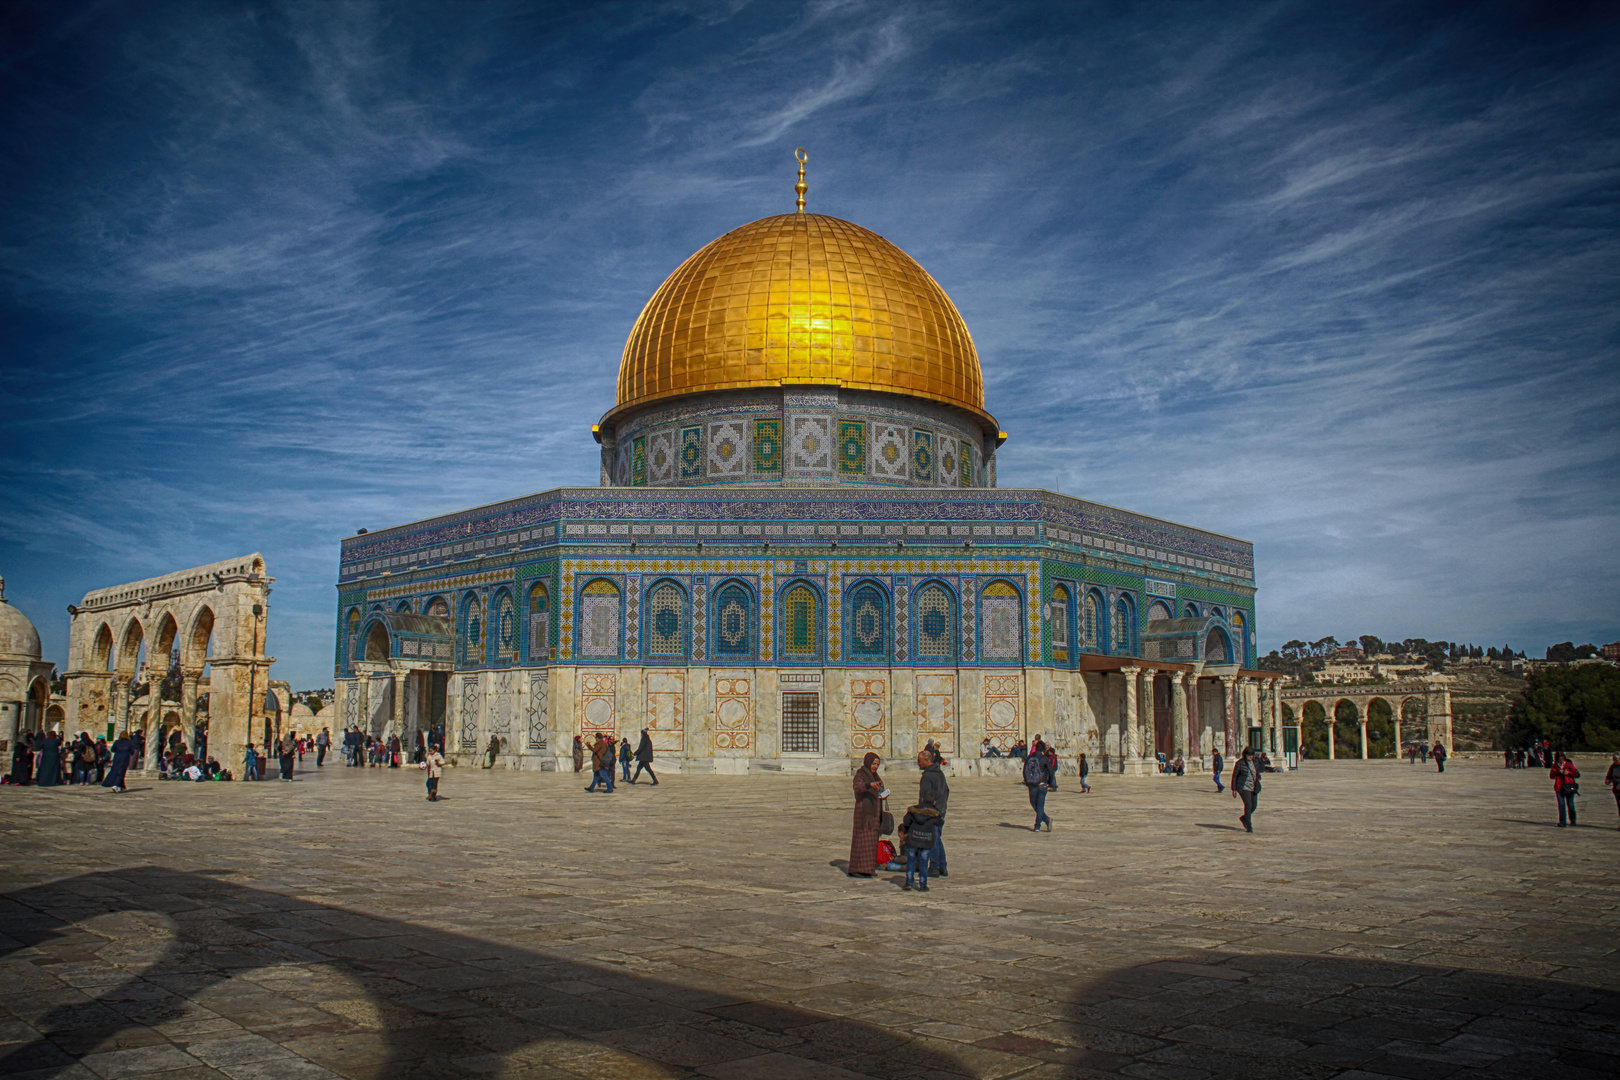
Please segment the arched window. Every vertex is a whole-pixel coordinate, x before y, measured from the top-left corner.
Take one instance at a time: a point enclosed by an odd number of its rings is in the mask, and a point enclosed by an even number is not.
[[[1245,617],[1241,611],[1233,611],[1231,619],[1239,662],[1243,662],[1247,655],[1247,641]]]
[[[517,659],[517,616],[513,597],[507,589],[501,589],[495,602],[495,647],[497,660],[504,662],[511,662]]]
[[[348,654],[351,662],[359,658],[358,651],[358,635],[361,619],[361,611],[357,608],[351,608],[348,614],[347,623]],[[108,639],[110,645],[110,633]]]
[[[1232,662],[1232,654],[1229,642],[1223,631],[1218,627],[1212,627],[1206,636],[1204,654],[1205,662],[1228,663]]]
[[[715,625],[714,655],[721,658],[743,660],[752,659],[754,655],[752,609],[752,596],[742,585],[733,582],[724,586],[717,594],[713,605]]]
[[[449,605],[443,597],[435,597],[425,606],[424,615],[441,618],[450,618],[450,612]]]
[[[1072,611],[1071,593],[1066,585],[1060,584],[1054,587],[1047,613],[1049,638],[1055,659],[1064,661],[1068,660],[1069,640],[1069,629]]]
[[[1194,618],[1199,617],[1200,612],[1197,605],[1189,601],[1185,606],[1184,617]]]
[[[365,661],[370,662],[385,662],[389,659],[390,647],[389,636],[384,625],[380,621],[374,622],[367,634],[365,648]]]
[[[549,590],[543,582],[537,582],[530,588],[527,600],[528,604],[528,655],[531,660],[549,660],[549,635],[550,621]]]
[[[1006,581],[996,581],[986,586],[981,594],[982,657],[987,660],[1015,661],[1022,659],[1021,599],[1016,589]]]
[[[917,592],[915,605],[916,653],[919,660],[949,662],[955,656],[954,609],[951,595],[942,585],[930,583]]]
[[[1114,653],[1118,655],[1134,655],[1134,619],[1131,605],[1127,598],[1122,596],[1116,601],[1113,638],[1115,643]]]
[[[599,578],[587,583],[581,595],[579,617],[580,654],[585,657],[618,658],[620,654],[620,622],[621,598],[619,588],[611,581]]]
[[[783,618],[782,652],[785,657],[801,659],[813,658],[819,655],[819,597],[807,584],[797,584],[785,594],[782,602]]]
[[[1094,592],[1086,595],[1083,606],[1082,647],[1100,650],[1105,649],[1101,636],[1103,625],[1101,615],[1101,606],[1098,595]]]
[[[852,658],[867,659],[885,659],[888,655],[888,621],[886,596],[878,586],[869,582],[859,586],[853,591],[847,604],[846,622],[849,628],[848,652]]]
[[[411,601],[407,600],[401,600],[396,606],[396,612],[401,613],[412,613]]]
[[[465,601],[464,610],[462,645],[462,658],[464,663],[471,664],[481,663],[484,656],[484,637],[483,606],[476,596],[469,595]]]
[[[1168,620],[1172,617],[1170,609],[1168,605],[1162,601],[1156,600],[1149,606],[1148,617],[1149,622],[1159,620]]]
[[[654,588],[648,598],[647,653],[649,657],[681,657],[686,652],[686,630],[685,597],[681,590],[672,582],[665,581]]]

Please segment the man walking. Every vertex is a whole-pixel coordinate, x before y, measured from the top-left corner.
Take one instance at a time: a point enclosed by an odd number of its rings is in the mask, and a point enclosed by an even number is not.
[[[423,766],[427,772],[426,783],[428,801],[439,801],[438,789],[445,761],[437,748],[429,744]]]
[[[936,877],[948,877],[945,850],[943,843],[943,829],[949,796],[949,785],[942,768],[942,760],[937,751],[931,752],[925,750],[918,755],[917,761],[921,772],[918,805],[932,805],[939,815],[934,824],[934,838],[929,868]]]
[[[323,727],[322,731],[315,737],[317,767],[323,767],[325,757],[331,742],[329,728]]]
[[[1213,763],[1212,770],[1214,782],[1218,793],[1225,791],[1222,780],[1222,773],[1224,769],[1224,759],[1221,752],[1217,746],[1213,753]]]
[[[1233,797],[1240,798],[1243,806],[1243,813],[1239,819],[1246,831],[1253,833],[1252,816],[1261,787],[1259,770],[1254,760],[1252,748],[1245,747],[1238,762],[1234,766],[1231,785]]]
[[[1051,820],[1046,813],[1044,808],[1046,796],[1048,791],[1046,758],[1044,754],[1030,753],[1025,760],[1023,768],[1023,781],[1028,790],[1031,805],[1036,815],[1035,823],[1032,831],[1040,831],[1043,822],[1047,832],[1051,833]]]
[[[613,792],[613,771],[615,754],[615,744],[605,739],[602,733],[598,732],[595,741],[591,747],[593,777],[591,783],[585,790],[589,792],[595,792],[600,784],[606,792]]]
[[[1437,741],[1434,746],[1431,755],[1437,766],[1437,771],[1444,774],[1447,755],[1446,749],[1442,742]]]

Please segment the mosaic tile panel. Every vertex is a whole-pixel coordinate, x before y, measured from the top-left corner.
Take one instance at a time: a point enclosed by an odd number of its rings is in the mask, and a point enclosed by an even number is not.
[[[580,601],[580,655],[587,657],[603,657],[618,658],[620,651],[620,631],[621,598],[606,580],[590,583]]]
[[[1019,660],[1022,656],[1020,635],[1022,620],[1021,602],[1012,587],[999,581],[986,587],[981,598],[981,619],[983,631],[981,654],[985,660]]]
[[[874,425],[871,444],[871,475],[881,479],[903,479],[907,477],[908,451],[905,429],[895,425]]]
[[[716,675],[714,679],[715,727],[715,745],[717,749],[732,750],[747,750],[752,746],[753,719],[752,678],[748,676]]]
[[[475,674],[459,675],[459,711],[460,729],[459,746],[461,751],[468,752],[477,750],[479,730],[482,718],[481,713],[482,696],[480,692],[479,677]]]
[[[631,486],[644,486],[647,482],[647,441],[645,437],[640,437],[633,440],[631,460]]]
[[[755,420],[752,459],[754,472],[764,474],[781,474],[784,455],[780,420]]]
[[[939,485],[944,486],[956,486],[958,482],[959,464],[960,460],[959,441],[956,437],[940,433],[937,449]]]
[[[537,583],[530,588],[528,600],[528,655],[531,660],[545,660],[549,658],[550,636],[550,602],[549,589],[542,583]]]
[[[706,459],[709,478],[741,478],[748,474],[748,456],[745,424],[742,420],[709,424]]]
[[[654,485],[667,485],[674,479],[675,469],[674,433],[670,431],[660,431],[649,436],[647,443],[647,483]]]
[[[849,656],[853,659],[884,659],[888,652],[888,619],[887,606],[882,590],[873,583],[857,587],[847,604],[847,619],[849,639]]]
[[[934,481],[936,464],[934,454],[934,433],[925,430],[914,429],[911,434],[912,443],[911,456],[911,479],[916,482],[930,483]]]
[[[789,418],[790,428],[789,442],[790,452],[790,468],[793,473],[831,474],[833,469],[834,442],[832,437],[831,418],[826,416],[794,416]]]
[[[647,672],[646,691],[646,726],[656,752],[681,753],[685,750],[684,736],[686,713],[686,673],[681,670],[656,670]]]
[[[690,639],[691,653],[694,661],[703,661],[707,655],[707,582],[702,576],[697,576],[692,579],[692,609]]]
[[[588,746],[598,732],[611,737],[616,734],[617,726],[616,700],[617,696],[617,672],[581,672],[578,677],[578,730]]]
[[[642,578],[640,574],[629,574],[626,578],[625,599],[624,642],[626,659],[634,660],[640,656],[641,604]]]
[[[792,587],[783,599],[783,636],[782,649],[784,657],[799,659],[816,657],[819,653],[819,598],[808,586],[801,584]]]
[[[691,427],[680,430],[679,461],[678,460],[679,478],[684,481],[698,479],[702,477],[703,464],[703,450],[702,429],[698,427]]]
[[[995,745],[1006,751],[1024,734],[1021,705],[1023,675],[985,675],[983,693],[985,735]]]
[[[743,586],[733,583],[722,587],[715,601],[715,659],[753,659],[752,599]]]
[[[849,684],[850,720],[850,750],[860,753],[886,750],[888,719],[888,692],[886,679],[852,677]]]
[[[909,659],[909,586],[905,577],[896,577],[893,585],[894,607],[894,633],[893,637],[895,660],[902,663]]]
[[[963,662],[971,663],[977,661],[977,625],[971,599],[976,593],[978,579],[969,575],[963,575],[959,580],[959,596],[965,598],[959,607],[961,626],[961,655]]]
[[[952,673],[920,673],[915,676],[916,728],[916,744],[920,749],[928,739],[932,738],[947,757],[954,756],[956,749],[957,720],[956,711],[956,674]]]
[[[974,480],[974,461],[975,455],[971,446],[965,443],[961,443],[959,453],[959,480],[958,487],[963,488],[972,488]]]
[[[499,595],[496,612],[495,639],[495,654],[498,662],[514,662],[517,658],[518,631],[516,607],[512,595],[504,590]]]
[[[864,475],[866,471],[867,444],[866,437],[866,425],[859,421],[841,421],[839,423],[838,465],[840,473],[844,475]]]

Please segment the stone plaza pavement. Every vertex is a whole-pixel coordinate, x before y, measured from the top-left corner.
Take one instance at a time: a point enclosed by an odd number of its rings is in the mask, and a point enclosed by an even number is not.
[[[1610,1077],[1620,1073],[1620,966],[1615,955],[1620,837],[1612,798],[1588,768],[1581,829],[1559,830],[1545,774],[1462,762],[1446,773],[1390,762],[1315,763],[1266,781],[1254,836],[1236,829],[1237,801],[1215,794],[1207,778],[1100,778],[1088,796],[1070,779],[1048,800],[1056,831],[1034,835],[1023,787],[1005,779],[955,779],[947,833],[951,873],[925,894],[901,892],[898,875],[848,879],[849,781],[790,775],[666,776],[662,784],[588,796],[576,775],[450,770],[441,804],[426,803],[418,770],[314,769],[308,759],[294,784],[135,783],[133,790],[2,788],[0,1075],[68,1077],[459,1077],[588,1078],[1075,1077]],[[900,810],[916,791],[914,765],[886,767]]]

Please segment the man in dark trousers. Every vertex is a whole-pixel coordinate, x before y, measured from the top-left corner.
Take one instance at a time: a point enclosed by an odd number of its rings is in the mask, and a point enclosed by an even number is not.
[[[1224,790],[1222,779],[1222,773],[1224,769],[1224,759],[1219,748],[1214,748],[1213,755],[1212,773],[1215,785],[1218,793]]]
[[[942,768],[942,759],[937,750],[925,750],[918,754],[917,762],[921,771],[918,805],[930,804],[937,810],[939,817],[935,824],[934,840],[931,857],[931,872],[938,877],[948,876],[942,834],[949,795],[949,786]]]
[[[1254,759],[1252,747],[1244,747],[1240,758],[1234,767],[1231,779],[1232,797],[1241,798],[1244,813],[1239,818],[1245,830],[1252,833],[1252,816],[1261,787],[1259,770]]]
[[[329,728],[323,727],[322,731],[314,738],[317,752],[317,767],[322,767],[331,741]]]
[[[1447,756],[1447,752],[1445,747],[1442,742],[1437,741],[1434,746],[1431,755],[1437,766],[1437,772],[1442,773],[1445,771],[1445,763]]]

